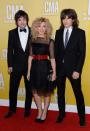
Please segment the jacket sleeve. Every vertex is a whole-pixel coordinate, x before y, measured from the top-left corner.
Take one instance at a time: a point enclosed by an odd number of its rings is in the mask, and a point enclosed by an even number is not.
[[[59,44],[58,39],[58,31],[56,31],[55,36],[54,48],[55,50],[55,58],[57,62],[58,58],[59,54],[58,55],[59,51],[59,49],[58,42]]]
[[[78,63],[76,69],[77,72],[81,73],[82,71],[83,65],[85,60],[86,50],[86,40],[85,31],[82,31],[80,35],[79,44],[78,42],[79,46],[79,58]]]
[[[14,53],[13,48],[13,40],[14,42],[13,37],[13,33],[10,31],[9,30],[8,37],[8,42],[7,55],[7,59],[8,67],[13,67],[13,51]]]

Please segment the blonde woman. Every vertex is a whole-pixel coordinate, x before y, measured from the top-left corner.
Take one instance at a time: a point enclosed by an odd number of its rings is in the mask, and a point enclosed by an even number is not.
[[[33,94],[36,105],[38,110],[38,114],[35,120],[37,122],[44,122],[46,119],[48,109],[50,102],[51,94],[53,90],[51,86],[51,82],[48,76],[51,68],[52,70],[52,74],[51,78],[53,82],[56,78],[56,67],[54,55],[54,43],[52,39],[51,40],[52,31],[52,27],[48,19],[44,18],[40,17],[42,18],[37,18],[37,19],[33,21],[31,29],[32,33],[32,39],[30,51],[30,55],[28,61],[28,68],[27,79],[30,80]],[[43,95],[44,103],[44,109],[42,109],[42,97]]]

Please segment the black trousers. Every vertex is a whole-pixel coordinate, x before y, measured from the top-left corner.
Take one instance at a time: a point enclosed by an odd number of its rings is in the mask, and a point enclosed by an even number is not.
[[[25,104],[25,112],[29,112],[31,108],[32,98],[32,92],[30,86],[30,84],[26,77],[26,71],[24,72],[15,71],[11,73],[10,76],[10,81],[9,85],[10,83],[9,87],[10,85],[9,96],[9,110],[15,112],[16,112],[17,100],[18,89],[19,87],[20,81],[22,77],[23,76],[24,76],[24,80],[26,93]]]
[[[68,78],[70,82],[76,99],[77,108],[79,117],[81,118],[81,117],[85,118],[85,106],[83,94],[81,88],[81,77],[78,78],[80,79],[73,79],[71,75],[68,75],[62,68],[62,72],[60,73],[58,73],[57,80],[57,88],[58,102],[58,107],[61,114],[62,112],[62,115],[65,114],[65,89],[66,85],[65,87],[66,83],[66,78]]]

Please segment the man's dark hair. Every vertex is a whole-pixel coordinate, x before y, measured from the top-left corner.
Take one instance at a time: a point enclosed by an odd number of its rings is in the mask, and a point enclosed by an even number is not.
[[[24,17],[26,19],[27,23],[28,26],[28,24],[29,18],[27,13],[25,11],[21,10],[17,11],[14,18],[17,26],[17,22],[20,17]]]
[[[63,9],[61,12],[60,18],[61,20],[61,24],[60,28],[64,28],[64,26],[62,20],[66,18],[66,15],[69,19],[70,17],[73,21],[74,19],[73,24],[72,26],[78,28],[78,25],[79,23],[76,11],[73,9]]]

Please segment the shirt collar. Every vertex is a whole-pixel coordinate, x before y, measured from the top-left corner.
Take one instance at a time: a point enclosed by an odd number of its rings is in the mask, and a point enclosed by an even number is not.
[[[27,24],[24,28],[28,31],[28,27]],[[20,27],[18,27],[18,32],[20,32]]]
[[[68,28],[67,28],[65,26],[64,30],[67,31],[67,30],[68,29],[68,31],[72,31],[73,27],[71,26]]]

